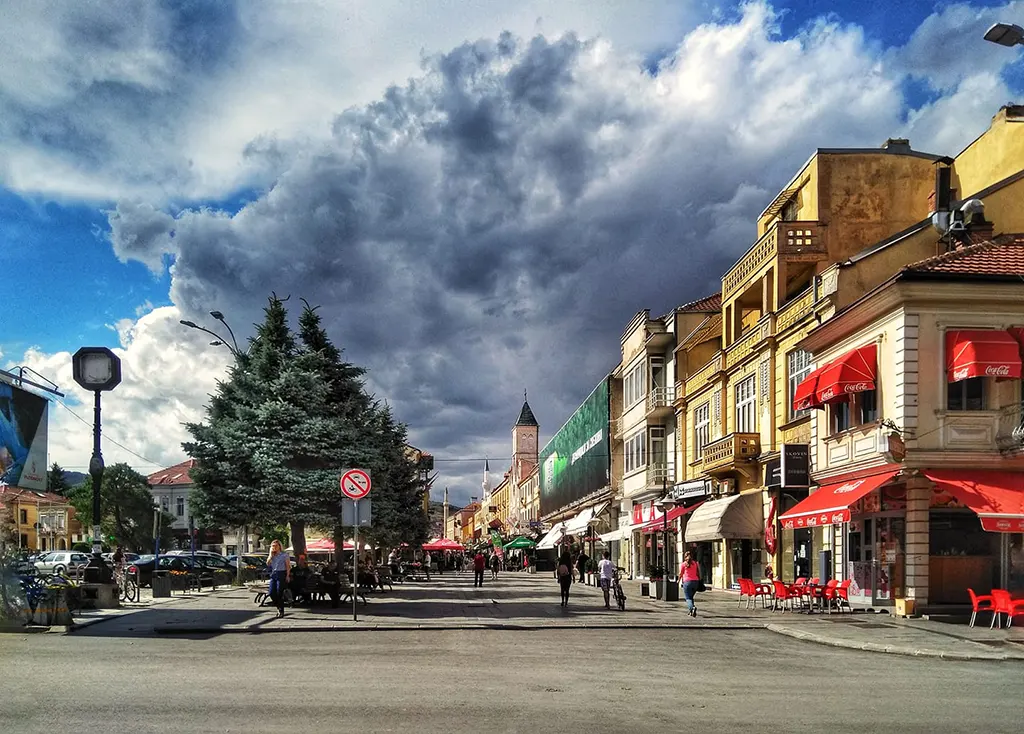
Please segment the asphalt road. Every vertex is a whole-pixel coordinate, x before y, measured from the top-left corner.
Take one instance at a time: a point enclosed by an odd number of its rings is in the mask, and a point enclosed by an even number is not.
[[[105,636],[99,624],[92,635],[0,635],[0,733],[29,734],[58,731],[151,732],[446,732],[560,734],[571,732],[830,732],[1019,732],[1024,698],[1024,666],[1013,663],[965,663],[847,651],[800,642],[761,631],[676,630],[426,631],[230,634],[204,638]]]

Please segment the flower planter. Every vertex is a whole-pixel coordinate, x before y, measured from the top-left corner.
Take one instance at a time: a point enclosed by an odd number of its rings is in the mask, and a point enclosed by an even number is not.
[[[652,579],[652,581],[654,592],[651,596],[659,600],[663,598],[664,590],[664,583],[662,579]]]

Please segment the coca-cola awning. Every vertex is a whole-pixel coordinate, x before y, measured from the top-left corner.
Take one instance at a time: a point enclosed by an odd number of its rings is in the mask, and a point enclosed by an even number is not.
[[[701,502],[687,507],[678,506],[668,510],[667,515],[662,514],[659,519],[653,520],[642,527],[641,530],[644,534],[648,534],[661,532],[666,529],[673,532],[675,531],[675,521],[699,507]]]
[[[853,480],[822,486],[779,518],[783,527],[788,529],[820,526],[848,522],[851,518],[850,506],[859,500],[890,481],[896,475],[896,470]]]
[[[816,393],[817,401],[821,404],[837,401],[851,394],[875,389],[875,382],[877,371],[877,345],[872,343],[850,351],[830,362],[822,368],[817,379]]]
[[[946,346],[948,381],[955,382],[975,377],[1020,378],[1022,373],[1022,363],[1019,342],[1009,332],[1001,330],[954,330],[946,332]]]
[[[821,408],[822,404],[817,400],[817,392],[818,380],[820,375],[827,365],[824,365],[812,371],[804,380],[802,380],[798,385],[792,398],[794,411],[799,411],[814,408]]]
[[[985,531],[1024,533],[1024,473],[1019,473],[973,469],[969,470],[926,470],[922,472],[937,485],[937,489],[946,491],[977,514]]]

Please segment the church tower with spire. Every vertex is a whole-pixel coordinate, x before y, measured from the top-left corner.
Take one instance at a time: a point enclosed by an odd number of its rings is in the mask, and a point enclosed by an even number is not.
[[[539,425],[528,403],[526,390],[524,392],[524,402],[518,419],[512,431],[513,445],[512,470],[515,481],[520,481],[529,474],[538,463],[539,455],[538,439],[539,435]]]

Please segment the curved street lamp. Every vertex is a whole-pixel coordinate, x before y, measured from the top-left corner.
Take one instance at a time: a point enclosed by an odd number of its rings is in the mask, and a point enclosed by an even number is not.
[[[216,341],[210,342],[210,346],[226,346],[236,358],[244,356],[247,352],[242,352],[238,347],[233,331],[227,322],[222,312],[215,310],[210,312],[210,315],[222,324],[228,331],[230,339],[230,346],[227,339],[213,331],[188,320],[180,320],[179,323],[189,328],[198,330],[208,334],[214,337]]]
[[[985,32],[984,40],[1007,47],[1012,47],[1024,43],[1024,28],[1016,24],[996,23]]]

